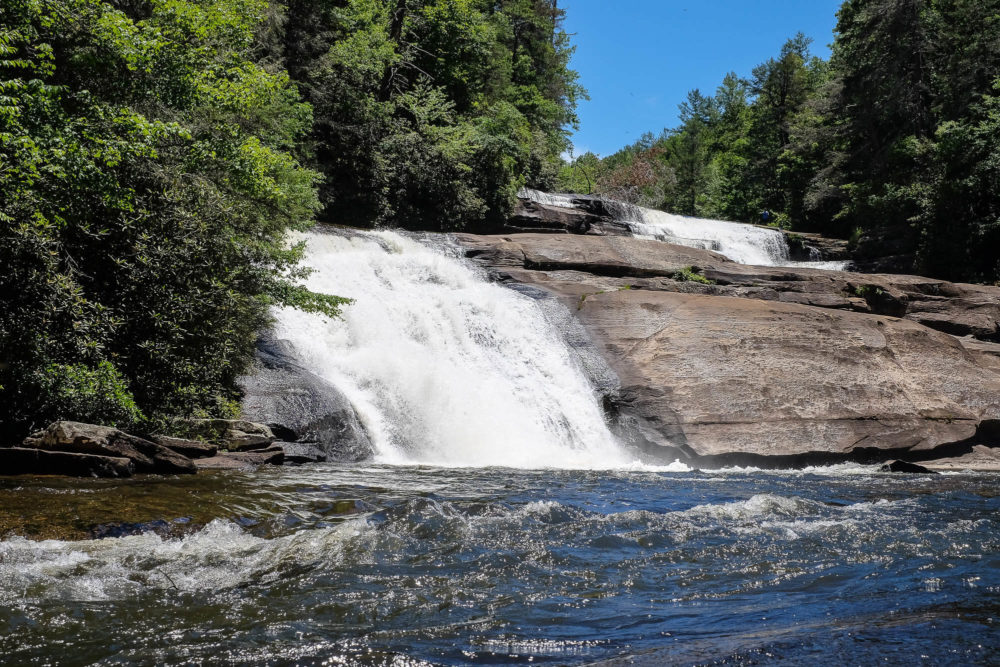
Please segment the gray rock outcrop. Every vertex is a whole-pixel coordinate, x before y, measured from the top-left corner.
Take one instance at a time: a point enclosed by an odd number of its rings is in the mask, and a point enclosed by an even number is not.
[[[42,452],[32,457],[18,452],[5,454],[13,469],[15,463],[22,472],[34,474],[64,474],[88,476],[129,476],[132,472],[170,474],[191,474],[197,471],[191,459],[163,445],[124,432],[112,427],[68,421],[59,421],[26,438],[19,449]],[[77,457],[77,455],[95,457],[91,459]]]
[[[270,425],[282,440],[314,444],[322,450],[327,460],[349,462],[365,460],[373,456],[373,447],[351,404],[335,386],[300,365],[288,343],[263,337],[258,344],[257,363],[253,373],[241,379],[241,385],[244,391],[243,410],[245,418]]]

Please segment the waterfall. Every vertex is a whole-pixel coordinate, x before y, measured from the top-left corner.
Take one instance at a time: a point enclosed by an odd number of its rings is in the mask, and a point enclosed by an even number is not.
[[[777,230],[745,224],[682,216],[649,209],[641,209],[641,219],[625,221],[637,237],[652,238],[676,244],[716,251],[741,264],[769,266],[783,266],[791,263],[789,248],[784,234]]]
[[[790,251],[785,234],[778,230],[747,224],[677,215],[605,199],[605,207],[618,221],[626,223],[636,237],[654,239],[679,245],[715,251],[738,263],[750,265],[800,267],[835,270],[845,270],[849,262],[837,261],[795,261],[790,258]],[[519,196],[545,205],[567,208],[575,208],[572,195],[547,193],[522,187]]]
[[[575,208],[572,195],[560,193],[550,193],[523,187],[517,193],[518,198],[527,199],[543,205],[562,208]]]
[[[336,385],[351,400],[375,445],[379,462],[452,466],[501,466],[527,468],[618,468],[631,462],[609,431],[593,389],[566,343],[531,298],[487,281],[479,271],[455,255],[394,232],[384,231],[344,236],[331,233],[308,233],[306,264],[315,269],[306,283],[311,290],[354,298],[338,321],[286,308],[277,312],[276,336],[291,341],[305,366]]]

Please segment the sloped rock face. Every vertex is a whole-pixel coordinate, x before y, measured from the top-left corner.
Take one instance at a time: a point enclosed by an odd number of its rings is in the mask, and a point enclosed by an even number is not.
[[[956,336],[969,336],[988,341],[1000,341],[1000,287],[963,284],[915,276],[887,274],[867,274],[796,267],[768,267],[740,265],[717,253],[651,240],[621,237],[561,236],[546,234],[526,234],[483,236],[459,234],[455,237],[469,257],[515,281],[531,284],[555,281],[579,284],[578,294],[623,287],[758,299],[901,317]],[[702,284],[675,280],[676,274],[686,268],[692,269],[714,284]]]
[[[956,339],[904,320],[820,309],[793,304],[673,293],[629,290],[597,295],[586,300],[578,314],[602,342],[622,379],[622,398],[630,410],[656,427],[667,441],[685,446],[693,457],[735,458],[733,454],[775,457],[806,453],[863,454],[865,449],[919,451],[973,438],[981,421],[1000,416],[1000,376],[977,365]]]
[[[629,236],[630,232],[628,226],[616,220],[600,198],[592,197],[578,197],[574,199],[575,208],[551,206],[525,199],[520,199],[504,225],[503,232],[537,232]]]
[[[244,391],[243,409],[245,418],[271,425],[279,438],[300,443],[316,444],[330,461],[361,461],[373,457],[373,447],[351,404],[336,387],[299,365],[287,343],[264,337],[258,344],[258,364],[254,373],[241,379],[241,385]]]
[[[988,426],[1000,418],[1000,378],[997,345],[959,338],[949,334],[995,338],[1000,330],[1000,288],[954,284],[912,276],[870,275],[809,269],[740,266],[714,253],[659,242],[628,238],[521,234],[506,236],[456,236],[470,255],[502,279],[529,285],[556,294],[584,325],[621,381],[616,407],[634,421],[634,438],[647,451],[680,456],[697,465],[749,464],[782,466],[844,460],[880,461],[903,457],[928,458],[935,449],[990,438]],[[715,285],[691,281],[692,272]]]

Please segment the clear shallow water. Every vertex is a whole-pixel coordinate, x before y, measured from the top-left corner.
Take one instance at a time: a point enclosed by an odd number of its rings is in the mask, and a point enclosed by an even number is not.
[[[0,543],[0,654],[8,664],[243,662],[363,664],[586,664],[631,656],[641,664],[910,663],[995,664],[1000,658],[996,627],[1000,614],[1000,476],[892,477],[861,468],[822,469],[797,473],[729,472],[577,471],[321,465],[170,479],[101,480],[11,479],[0,481],[0,505],[5,537]],[[68,537],[141,531],[151,532],[104,539],[41,540],[59,532]]]

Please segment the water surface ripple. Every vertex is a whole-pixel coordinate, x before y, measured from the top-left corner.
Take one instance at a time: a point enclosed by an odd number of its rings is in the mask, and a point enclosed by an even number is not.
[[[1000,609],[1000,487],[997,475],[896,477],[858,468],[820,469],[795,473],[729,472],[576,471],[322,465],[183,478],[84,482],[41,478],[0,480],[0,654],[9,664],[236,663],[428,664],[588,663],[643,664],[873,662],[993,663],[1000,659],[995,639]]]

